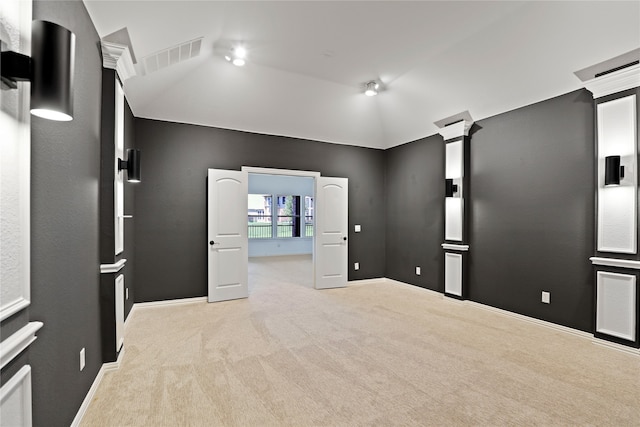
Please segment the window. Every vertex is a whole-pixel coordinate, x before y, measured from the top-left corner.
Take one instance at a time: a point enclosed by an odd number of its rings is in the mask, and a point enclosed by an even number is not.
[[[314,208],[314,202],[313,197],[309,196],[305,196],[305,208],[304,225],[305,223],[304,232],[304,237],[312,237],[313,235]]]
[[[287,195],[289,196],[278,196],[277,229],[276,237],[300,237],[300,196]],[[283,203],[280,203],[281,199]]]
[[[308,196],[286,195],[248,194],[248,239],[255,239],[313,237],[313,217],[314,213],[313,197]],[[300,204],[304,201],[304,205]]]
[[[273,238],[271,205],[271,195],[264,195],[250,194],[248,197],[248,239]]]

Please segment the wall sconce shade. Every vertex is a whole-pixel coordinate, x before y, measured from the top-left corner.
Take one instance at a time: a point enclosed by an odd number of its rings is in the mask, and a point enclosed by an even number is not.
[[[17,89],[17,81],[31,81],[31,113],[37,116],[52,120],[63,121],[73,120],[73,80],[75,57],[75,35],[64,27],[47,21],[32,21],[32,57],[10,51],[1,52],[2,84],[10,89]]]
[[[607,186],[619,185],[621,178],[624,178],[624,166],[620,166],[620,156],[609,156],[605,158],[605,181],[604,185]]]
[[[73,96],[75,53],[75,34],[63,27],[48,21],[34,21],[32,25],[32,72],[31,99],[31,113],[37,116],[53,120],[68,121],[73,119]]]
[[[127,160],[118,159],[118,171],[125,170],[127,171],[127,182],[141,182],[140,163],[140,150],[134,149],[127,149]]]
[[[454,195],[458,190],[458,185],[453,184],[453,179],[446,179],[445,182],[445,197],[453,197]]]

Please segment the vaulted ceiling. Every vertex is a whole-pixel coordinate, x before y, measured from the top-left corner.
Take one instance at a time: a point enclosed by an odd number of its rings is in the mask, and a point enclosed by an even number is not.
[[[377,148],[387,148],[437,133],[434,122],[467,110],[475,121],[572,91],[583,86],[573,72],[640,47],[640,1],[312,1],[113,1],[83,0],[101,38],[128,33],[136,64],[136,75],[123,83],[128,100],[135,116]],[[235,67],[223,57],[237,42],[245,45],[249,53],[245,67]],[[374,79],[382,82],[382,91],[375,97],[363,96],[363,83]],[[195,40],[193,55],[179,56],[172,48]],[[154,53],[168,54],[168,62],[151,63]]]

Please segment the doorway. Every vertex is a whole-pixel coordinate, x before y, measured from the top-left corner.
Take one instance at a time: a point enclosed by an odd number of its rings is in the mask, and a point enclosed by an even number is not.
[[[247,235],[248,191],[248,173],[286,176],[311,177],[314,181],[315,216],[313,238],[313,254],[312,258],[314,287],[320,289],[343,287],[347,284],[348,241],[347,237],[348,199],[348,179],[324,177],[318,172],[248,167],[242,167],[242,171],[232,171],[209,169],[208,174],[207,206],[208,210],[208,279],[209,301],[214,302],[248,297],[248,239]]]

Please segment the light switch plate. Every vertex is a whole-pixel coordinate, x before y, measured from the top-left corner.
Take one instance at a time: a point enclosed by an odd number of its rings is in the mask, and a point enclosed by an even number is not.
[[[541,302],[543,303],[550,304],[550,292],[544,291],[542,291]]]
[[[361,232],[361,225],[356,225],[354,226],[356,234],[357,232]]]
[[[82,371],[84,369],[85,365],[85,348],[82,348],[80,351],[80,371]]]

